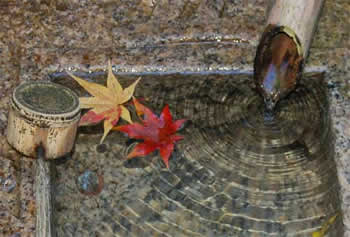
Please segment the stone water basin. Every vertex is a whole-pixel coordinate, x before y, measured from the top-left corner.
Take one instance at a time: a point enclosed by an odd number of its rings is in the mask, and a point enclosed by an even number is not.
[[[176,119],[187,118],[188,122],[180,132],[185,138],[177,144],[170,161],[170,169],[166,168],[157,152],[146,157],[127,160],[125,158],[137,141],[131,140],[119,132],[110,132],[103,144],[98,144],[102,134],[102,125],[80,128],[75,150],[72,155],[55,162],[55,219],[58,236],[280,236],[310,236],[314,233],[324,236],[343,236],[343,228],[336,166],[334,159],[334,138],[331,126],[327,89],[321,73],[310,73],[304,77],[296,91],[278,104],[274,116],[264,110],[263,102],[254,89],[251,74],[179,73],[175,74],[143,74],[134,95],[158,114],[166,103]],[[64,73],[55,73],[50,75],[52,81],[69,87],[82,96],[88,95],[82,88]],[[104,84],[106,76],[103,72],[90,74],[76,73],[83,78]],[[117,76],[123,86],[130,85],[140,74],[122,74]],[[80,192],[90,186],[81,178],[89,176],[91,192]]]
[[[195,1],[157,1],[139,0],[121,1],[107,0],[99,2],[91,1],[20,1],[3,0],[0,4],[0,17],[2,24],[0,46],[0,183],[0,236],[33,236],[35,229],[35,213],[36,205],[33,190],[34,161],[26,158],[15,152],[6,142],[6,133],[8,103],[11,92],[19,83],[30,80],[43,80],[53,72],[75,68],[79,71],[93,71],[102,69],[110,57],[116,70],[122,72],[164,72],[205,71],[212,73],[218,70],[224,73],[231,70],[252,70],[256,46],[263,30],[268,8],[266,2],[253,0],[243,1]],[[129,184],[135,184],[134,179],[140,179],[139,171],[146,172],[148,166],[144,169],[128,169],[131,175],[119,181],[108,177],[109,169],[116,173],[122,170],[109,167],[105,159],[95,159],[111,155],[111,150],[118,154],[117,147],[124,151],[127,139],[115,132],[108,136],[105,145],[97,146],[100,139],[102,130],[96,131],[92,130],[81,131],[73,158],[57,166],[62,182],[67,181],[67,189],[71,189],[70,195],[60,196],[69,193],[60,191],[56,194],[59,223],[59,234],[65,233],[69,236],[112,235],[117,226],[125,226],[130,222],[144,228],[148,226],[155,227],[154,221],[149,225],[128,217],[114,224],[118,220],[102,213],[102,197],[110,197],[105,193],[115,193],[114,201],[116,205],[121,203],[123,190],[130,189],[135,198],[140,197]],[[330,111],[335,137],[335,160],[337,164],[339,181],[341,185],[342,206],[344,214],[345,236],[350,236],[350,192],[349,188],[350,124],[350,63],[350,40],[348,27],[349,1],[345,0],[325,1],[325,3],[305,67],[306,71],[322,70],[326,72],[327,89],[330,95]],[[93,173],[97,166],[92,164],[102,164],[97,167],[104,168],[104,188],[98,196],[86,196],[77,191],[76,179],[90,167]],[[184,215],[179,215],[180,222],[168,215],[167,223],[181,223],[184,229],[186,222],[196,233],[195,218],[184,218]],[[91,222],[91,229],[105,228],[110,231],[82,231],[90,226],[81,226]],[[66,172],[67,165],[77,161],[75,172]],[[162,106],[152,102],[148,102],[158,113]],[[111,164],[122,166],[118,159],[109,158]],[[78,147],[91,149],[82,155]],[[90,218],[77,219],[89,211]],[[183,141],[178,144],[179,152],[187,142]],[[120,143],[115,141],[116,135],[124,140]],[[167,211],[163,205],[159,212],[174,213]],[[181,192],[189,190],[188,185],[182,190],[177,186]],[[67,199],[75,201],[70,204],[63,202]],[[59,202],[68,205],[60,209]],[[61,182],[59,191],[66,188]],[[87,165],[78,165],[81,159]],[[85,154],[94,155],[91,160]],[[157,161],[161,159],[156,155],[153,159]],[[128,236],[120,233],[112,236]],[[129,83],[122,80],[124,86]],[[202,228],[210,229],[206,224]],[[185,127],[181,134],[187,131]],[[191,177],[194,181],[199,178]],[[87,177],[101,177],[93,175]],[[96,217],[92,214],[95,210]],[[139,160],[145,161],[151,158]]]

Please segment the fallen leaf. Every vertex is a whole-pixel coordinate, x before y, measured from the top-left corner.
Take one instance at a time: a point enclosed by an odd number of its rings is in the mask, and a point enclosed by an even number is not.
[[[113,128],[113,130],[121,131],[128,134],[129,137],[137,139],[141,139],[144,141],[138,144],[137,144],[131,153],[126,158],[131,158],[139,156],[144,156],[156,150],[158,150],[167,168],[169,168],[169,158],[174,149],[174,144],[183,138],[182,136],[176,135],[177,129],[178,131],[186,120],[184,119],[174,121],[170,112],[168,104],[164,107],[159,117],[153,113],[150,109],[138,102],[136,98],[133,98],[134,106],[135,104],[136,111],[142,122],[142,124],[136,123],[120,126]]]
[[[323,224],[320,230],[312,233],[312,237],[324,237],[332,224],[334,223],[336,219],[339,215],[339,213],[337,213],[330,218]]]
[[[138,79],[128,87],[124,90],[114,75],[112,71],[111,63],[109,61],[108,68],[107,87],[94,83],[86,81],[80,78],[75,76],[68,72],[69,75],[83,87],[86,91],[90,93],[93,97],[79,97],[81,108],[90,109],[81,119],[79,125],[81,126],[98,123],[104,120],[104,133],[101,139],[100,143],[102,143],[105,138],[112,128],[114,126],[118,123],[120,117],[130,123],[132,123],[129,111],[123,104],[129,101],[132,97],[136,86],[140,79]]]

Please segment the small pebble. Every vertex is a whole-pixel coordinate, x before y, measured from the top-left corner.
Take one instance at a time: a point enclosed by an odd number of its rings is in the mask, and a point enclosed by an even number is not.
[[[107,151],[107,145],[105,144],[100,144],[96,146],[96,151],[99,153],[103,153]]]
[[[3,182],[1,190],[5,192],[10,193],[14,190],[17,184],[15,179],[14,179],[11,175],[7,177]]]
[[[85,170],[77,179],[77,185],[80,192],[86,195],[96,195],[100,193],[102,191],[103,187],[103,180],[102,176],[93,171],[89,170]]]

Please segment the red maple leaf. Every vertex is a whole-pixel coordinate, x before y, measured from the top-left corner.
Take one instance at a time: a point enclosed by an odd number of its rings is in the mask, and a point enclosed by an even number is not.
[[[140,103],[133,97],[134,106],[135,104],[136,111],[142,122],[142,124],[138,123],[134,123],[126,125],[115,127],[114,130],[123,131],[121,132],[127,133],[129,137],[137,139],[141,139],[144,141],[138,144],[137,144],[131,153],[126,158],[131,158],[139,156],[144,156],[158,149],[161,156],[167,168],[169,168],[168,160],[171,154],[174,149],[174,144],[179,140],[183,139],[183,136],[177,135],[175,134],[181,127],[186,120],[184,119],[173,121],[168,104],[164,107],[159,117],[153,113],[150,109]]]

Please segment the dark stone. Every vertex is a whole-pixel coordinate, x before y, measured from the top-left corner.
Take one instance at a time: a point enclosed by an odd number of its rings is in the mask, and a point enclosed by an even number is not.
[[[227,201],[229,200],[225,195],[221,194],[217,195],[215,197],[215,203],[217,208],[222,208]]]
[[[193,176],[198,179],[199,179],[201,183],[209,185],[213,184],[215,181],[215,177],[213,177],[210,173],[210,172],[203,168],[202,169],[196,170],[193,172]]]
[[[108,148],[106,144],[102,143],[103,144],[98,144],[96,147],[96,151],[99,153],[103,153],[107,151],[107,147]]]
[[[152,200],[159,200],[160,198],[160,194],[155,190],[150,190],[152,191],[148,192],[144,199],[145,202],[148,203]]]
[[[126,218],[122,216],[119,216],[119,223],[125,228],[129,231],[131,231],[132,225],[132,223]]]
[[[175,175],[171,173],[168,171],[161,171],[160,174],[160,176],[166,180],[166,181],[175,186],[176,184],[177,186],[178,182],[180,182],[179,178]]]
[[[149,166],[150,162],[151,161],[147,160],[147,157],[135,157],[131,159],[127,159],[123,164],[125,168],[144,168],[148,166]]]
[[[151,184],[157,187],[162,193],[166,194],[170,192],[174,189],[174,187],[170,185],[166,182],[160,178],[158,178]]]
[[[180,192],[175,189],[172,189],[168,194],[167,196],[171,199],[173,199],[175,201],[182,202],[186,197],[186,195]]]

